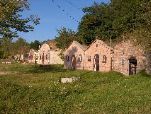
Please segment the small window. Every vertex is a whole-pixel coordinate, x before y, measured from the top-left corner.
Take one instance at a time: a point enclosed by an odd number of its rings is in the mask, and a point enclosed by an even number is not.
[[[88,56],[88,61],[91,61],[91,56]]]
[[[82,55],[80,54],[78,58],[78,62],[82,62]]]
[[[66,59],[66,61],[69,61],[69,56],[67,54]]]
[[[107,62],[107,58],[104,54],[103,57],[103,61],[101,62],[106,63]]]

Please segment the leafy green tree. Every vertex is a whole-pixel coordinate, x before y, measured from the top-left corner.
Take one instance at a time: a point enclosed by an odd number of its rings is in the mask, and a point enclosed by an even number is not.
[[[0,49],[3,53],[3,57],[5,58],[9,56],[10,56],[13,51],[10,51],[11,48],[12,50],[12,44],[13,46],[12,40],[14,37],[18,37],[18,32],[28,32],[33,30],[35,25],[39,24],[39,18],[33,15],[28,16],[30,17],[24,18],[23,18],[22,14],[24,10],[29,10],[29,5],[27,0],[0,0],[0,45],[1,43]]]
[[[103,40],[109,40],[110,38],[115,39],[120,38],[120,36],[124,33],[130,32],[130,33],[141,28],[146,28],[146,26],[149,30],[151,23],[151,12],[150,14],[151,8],[151,1],[145,0],[132,0],[128,2],[126,1],[128,0],[111,0],[111,2],[106,4],[103,3],[99,4],[95,3],[93,6],[84,8],[83,10],[85,14],[82,19],[79,25],[78,33],[81,38],[82,38],[84,43],[88,43],[92,42],[95,38],[97,36]]]
[[[75,41],[80,41],[75,32],[70,29],[63,28],[59,30],[58,31],[58,37],[56,37],[57,47],[62,49],[66,49],[70,44],[72,41],[77,40]]]
[[[7,38],[12,38],[17,36],[17,32],[19,31],[20,32],[28,32],[33,30],[34,29],[34,25],[40,24],[39,23],[39,18],[36,17],[32,15],[26,18],[23,18],[23,16],[21,14],[23,11],[29,8],[29,5],[27,0],[0,0],[0,38],[9,37]]]
[[[85,14],[83,17],[81,22],[80,22],[78,30],[80,31],[78,33],[82,38],[83,43],[89,44],[90,43],[94,40],[96,36],[100,36],[98,37],[104,40],[107,39],[107,41],[110,37],[111,35],[114,39],[115,38],[115,34],[112,27],[113,15],[111,12],[108,4],[104,4],[104,3],[99,4],[95,3],[92,7],[87,7],[83,9],[83,11]]]
[[[123,38],[127,39],[131,38],[131,39],[136,41],[136,43],[142,46],[147,54],[150,54],[150,55],[146,55],[147,58],[150,64],[151,58],[150,59],[151,46],[151,1],[149,0],[111,0],[110,3],[105,4],[103,3],[99,4],[95,3],[93,6],[84,8],[83,10],[85,14],[82,19],[79,25],[78,32],[78,34],[81,38],[83,42],[88,44],[94,40],[96,36],[100,36],[97,38],[99,38],[105,41],[111,39],[109,38],[114,39],[121,40],[122,36],[126,36],[123,34],[129,34],[129,36]],[[148,70],[149,68],[151,73],[151,66],[149,65],[148,66]]]
[[[0,48],[1,52],[1,58],[8,58],[6,57],[11,56],[12,46],[12,39],[6,37],[2,39],[1,38],[1,43],[0,44],[1,44]]]
[[[25,54],[29,52],[29,45],[26,41],[26,40],[22,38],[17,38],[19,39],[15,42],[14,42],[13,46],[15,50],[14,49],[15,53],[13,54],[21,54],[19,55],[24,54]]]
[[[35,41],[30,43],[30,48],[37,50],[39,49],[39,45],[41,45],[40,41],[36,40]]]

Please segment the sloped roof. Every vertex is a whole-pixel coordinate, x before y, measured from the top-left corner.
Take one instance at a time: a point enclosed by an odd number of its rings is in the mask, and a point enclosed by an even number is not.
[[[87,50],[88,49],[97,41],[101,42],[101,43],[106,45],[108,47],[112,49],[112,47],[108,45],[109,44],[105,42],[102,40],[96,39],[88,46]]]
[[[50,49],[54,50],[57,49],[58,49],[56,45],[56,41],[54,40],[50,40],[48,41],[47,42],[48,46],[49,44]]]
[[[80,44],[79,42],[75,41],[73,41],[73,43],[80,47],[84,52],[88,47],[88,46]]]

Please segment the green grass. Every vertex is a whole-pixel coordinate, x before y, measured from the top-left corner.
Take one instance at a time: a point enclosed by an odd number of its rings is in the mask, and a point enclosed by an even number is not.
[[[19,65],[21,64],[4,65],[0,64],[0,72],[7,72],[8,74],[0,74],[0,114],[28,114],[26,113],[35,114],[81,114],[116,114],[138,113],[142,114],[142,113],[146,114],[151,112],[151,78],[144,73],[140,73],[137,75],[129,77],[123,76],[122,74],[114,72],[105,73],[85,71],[72,71],[63,69],[63,66],[50,66],[46,68],[36,66],[32,65]],[[74,76],[81,77],[79,81],[69,84],[64,84],[60,83],[60,77],[72,77]]]

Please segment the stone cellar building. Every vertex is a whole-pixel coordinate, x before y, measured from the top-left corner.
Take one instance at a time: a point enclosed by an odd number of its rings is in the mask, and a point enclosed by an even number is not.
[[[129,40],[120,42],[116,44],[113,48],[111,47],[101,40],[96,39],[91,45],[87,46],[81,44],[76,41],[73,41],[73,42],[65,52],[64,55],[65,60],[64,61],[64,67],[67,69],[77,69],[86,70],[99,71],[103,72],[116,71],[122,73],[126,75],[133,75],[137,73],[146,68],[146,58],[143,49],[140,47],[136,45],[131,41]]]

